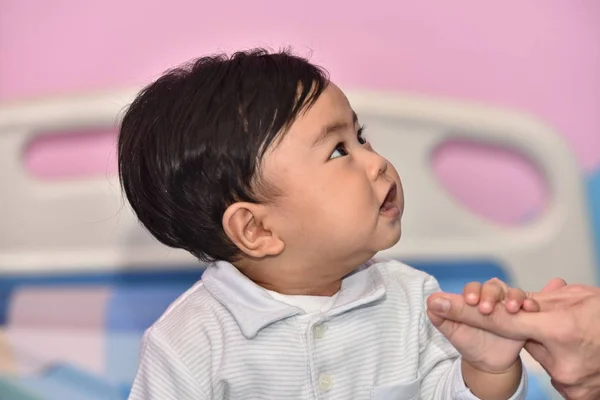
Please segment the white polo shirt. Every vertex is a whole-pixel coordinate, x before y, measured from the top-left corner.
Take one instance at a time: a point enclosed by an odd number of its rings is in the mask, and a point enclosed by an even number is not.
[[[434,277],[395,261],[373,260],[343,280],[340,291],[331,298],[288,296],[271,293],[252,282],[228,262],[217,262],[208,267],[201,280],[174,302],[144,336],[139,367],[130,396],[130,400],[189,400],[225,399],[238,400],[315,399],[348,400],[477,399],[466,387],[462,378],[459,354],[433,326],[426,315],[426,297],[440,289]],[[520,387],[510,400],[525,400],[527,385],[526,373],[524,369]]]

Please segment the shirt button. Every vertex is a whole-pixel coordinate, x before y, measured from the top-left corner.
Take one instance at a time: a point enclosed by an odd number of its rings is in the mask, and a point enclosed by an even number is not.
[[[332,380],[331,376],[330,376],[326,374],[322,374],[319,378],[319,386],[322,391],[328,391],[332,388],[333,384],[333,380]]]
[[[314,336],[316,339],[320,339],[324,337],[326,328],[324,325],[316,325],[314,328]]]

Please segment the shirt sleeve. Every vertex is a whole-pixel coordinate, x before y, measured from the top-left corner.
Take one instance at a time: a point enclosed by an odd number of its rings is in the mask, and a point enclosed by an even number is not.
[[[142,343],[139,365],[128,400],[177,400],[186,399],[205,400],[209,399],[190,369],[182,360],[170,345],[160,335],[157,331],[151,328],[145,333]]]
[[[460,355],[447,339],[433,326],[424,311],[421,323],[419,372],[422,377],[420,398],[434,400],[480,400],[467,387],[462,376],[461,359]],[[527,392],[527,374],[524,366],[520,383],[516,391],[509,400],[525,400]],[[440,290],[438,283],[434,278],[430,278],[425,282],[424,293],[425,301],[428,296]]]

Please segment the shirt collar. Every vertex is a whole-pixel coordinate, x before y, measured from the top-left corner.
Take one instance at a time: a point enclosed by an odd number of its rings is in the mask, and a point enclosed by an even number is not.
[[[250,339],[256,336],[260,330],[269,325],[283,319],[305,313],[301,309],[279,301],[270,296],[267,291],[246,277],[233,265],[224,261],[219,261],[209,265],[203,275],[202,280],[205,287],[233,316],[245,337]],[[331,310],[325,315],[332,316],[337,315],[363,305],[371,303],[383,297],[386,292],[382,276],[378,270],[368,263],[343,279],[340,291]]]

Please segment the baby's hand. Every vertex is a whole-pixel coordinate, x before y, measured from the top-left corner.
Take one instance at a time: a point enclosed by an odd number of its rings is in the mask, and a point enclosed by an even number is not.
[[[435,327],[449,340],[462,356],[464,361],[468,362],[473,368],[492,374],[505,372],[517,362],[525,342],[513,340],[498,336],[490,332],[461,323],[447,320],[428,311],[428,316]],[[493,317],[493,311],[499,307],[505,307],[508,312],[516,313],[521,310],[534,312],[539,310],[539,305],[522,290],[510,288],[507,284],[498,279],[491,279],[483,284],[475,282],[467,284],[463,291],[463,297],[468,305],[477,306],[482,314]]]
[[[518,288],[511,288],[504,282],[497,278],[494,278],[482,284],[478,282],[471,282],[466,285],[463,290],[463,296],[466,303],[472,306],[478,306],[479,310],[483,315],[490,315],[498,303],[503,304],[509,313],[517,313],[522,309],[525,311],[534,312],[539,311],[539,305],[529,294]]]

